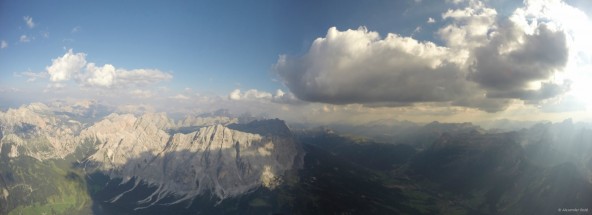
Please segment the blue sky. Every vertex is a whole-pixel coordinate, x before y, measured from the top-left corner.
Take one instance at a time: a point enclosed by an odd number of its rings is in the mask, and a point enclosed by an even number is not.
[[[440,117],[454,121],[470,112],[477,118],[511,118],[535,111],[538,120],[588,115],[592,101],[589,97],[592,63],[590,21],[591,2],[583,0],[564,1],[558,0],[497,1],[463,0],[431,1],[414,0],[338,1],[237,1],[0,1],[0,100],[5,108],[36,101],[95,99],[119,105],[152,105],[157,110],[172,111],[203,110],[241,106],[248,111],[271,113],[281,117],[296,111],[308,116],[334,112],[334,118],[355,114],[368,121],[386,116],[398,119],[413,119],[417,116]],[[180,108],[172,110],[163,102]]]
[[[180,89],[188,87],[225,94],[238,86],[242,88],[258,88],[269,91],[281,88],[281,84],[271,81],[270,69],[281,53],[296,54],[305,52],[312,40],[325,34],[329,27],[338,26],[342,29],[355,28],[364,25],[376,31],[387,32],[397,31],[410,35],[418,24],[423,23],[428,15],[410,12],[416,7],[414,1],[375,1],[370,4],[335,1],[259,1],[255,3],[228,1],[2,1],[0,22],[0,38],[10,45],[0,53],[0,59],[6,63],[1,65],[2,84],[22,84],[23,79],[12,76],[12,74],[27,71],[42,71],[55,58],[65,52],[64,48],[89,54],[87,58],[98,64],[108,63],[125,68],[156,68],[174,74],[173,87]],[[29,28],[23,20],[25,16],[32,17],[35,27]],[[30,42],[24,43],[18,41],[22,34],[32,38]]]

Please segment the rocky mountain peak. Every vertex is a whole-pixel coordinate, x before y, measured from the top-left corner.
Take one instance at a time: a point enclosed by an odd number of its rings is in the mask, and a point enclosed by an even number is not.
[[[174,121],[168,118],[166,114],[166,113],[161,112],[159,113],[146,113],[139,117],[140,124],[141,123],[146,123],[155,125],[158,128],[164,130],[175,127],[174,122]]]
[[[132,115],[122,115],[112,114],[84,131],[85,135],[96,138],[100,144],[95,152],[85,161],[85,165],[105,173],[114,178],[123,178],[125,182],[133,179],[159,188],[153,195],[164,197],[168,194],[178,195],[180,199],[188,199],[204,193],[212,193],[222,199],[244,193],[260,186],[273,187],[280,181],[284,172],[295,167],[301,157],[301,150],[289,133],[285,124],[280,120],[259,121],[252,124],[242,125],[237,129],[218,124],[204,127],[189,133],[168,133],[164,130],[174,125],[164,114],[148,114],[137,118]],[[262,132],[267,128],[279,131]]]
[[[88,172],[98,172],[106,175],[113,179],[121,178],[123,183],[133,181],[136,187],[140,184],[156,187],[156,191],[145,198],[149,205],[155,204],[166,196],[175,196],[181,201],[206,193],[212,194],[221,199],[240,195],[262,186],[272,189],[280,183],[285,172],[300,165],[303,153],[286,124],[279,119],[254,121],[247,124],[238,124],[236,119],[222,116],[198,117],[189,117],[182,122],[177,124],[164,113],[147,113],[140,116],[113,113],[85,127],[68,113],[55,111],[42,104],[32,104],[0,113],[1,132],[0,141],[0,154],[6,154],[11,158],[23,156],[29,156],[41,161],[53,158],[63,158],[73,153],[84,144],[85,150],[76,153],[79,165]],[[185,132],[178,132],[180,125],[191,125],[183,128]],[[113,201],[117,201],[125,192],[118,196],[114,196]]]

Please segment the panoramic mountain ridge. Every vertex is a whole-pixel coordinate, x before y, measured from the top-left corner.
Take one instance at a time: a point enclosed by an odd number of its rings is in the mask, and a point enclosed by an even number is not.
[[[48,174],[53,174],[50,167],[58,163],[69,163],[81,170],[80,174],[101,174],[107,176],[110,180],[121,179],[120,185],[133,180],[134,186],[125,192],[114,193],[109,202],[115,202],[138,185],[158,188],[153,192],[138,201],[144,208],[156,204],[165,197],[175,196],[176,201],[183,202],[204,194],[212,194],[222,200],[229,197],[239,196],[259,187],[273,189],[280,184],[286,171],[299,168],[303,154],[302,150],[284,122],[280,120],[265,120],[255,121],[245,124],[230,124],[238,129],[229,129],[229,123],[238,121],[229,117],[203,118],[190,116],[181,123],[176,123],[163,113],[147,113],[140,116],[113,113],[85,127],[71,117],[72,113],[56,110],[43,104],[32,104],[16,109],[9,109],[6,113],[0,112],[0,156],[7,168],[0,172],[2,189],[0,201],[4,203],[2,208],[4,212],[17,204],[19,196],[34,194],[38,186],[33,182],[44,179],[33,176],[21,176],[19,161],[31,163],[35,166],[48,166]],[[191,132],[174,132],[181,128],[187,129],[194,128]],[[70,174],[72,178],[78,174],[74,168]],[[271,130],[266,132],[269,128],[284,131],[280,133]]]
[[[376,142],[371,138],[338,132],[328,127],[291,130],[282,119],[236,118],[226,111],[172,119],[164,113],[131,114],[91,110],[102,106],[92,103],[74,106],[35,103],[0,113],[0,214],[38,214],[46,212],[57,214],[157,214],[172,212],[179,214],[250,214],[275,213],[310,214],[342,213],[357,214],[367,212],[381,214],[495,214],[506,213],[521,214],[533,212],[543,214],[557,209],[586,206],[592,199],[590,144],[592,133],[590,124],[565,121],[558,123],[543,123],[511,132],[483,129],[470,123],[431,123],[403,128],[392,132],[401,134],[390,139],[398,144]],[[95,119],[88,113],[95,113]]]

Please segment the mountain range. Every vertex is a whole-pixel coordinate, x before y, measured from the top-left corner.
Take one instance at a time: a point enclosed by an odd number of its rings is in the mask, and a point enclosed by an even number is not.
[[[222,214],[532,214],[556,214],[559,210],[578,209],[583,215],[592,204],[592,125],[567,120],[557,123],[540,123],[510,132],[503,129],[485,129],[470,123],[444,123],[434,122],[423,125],[409,123],[392,129],[391,133],[397,135],[362,136],[358,133],[349,133],[342,128],[337,131],[329,127],[291,126],[279,119],[264,119],[233,115],[226,111],[171,119],[164,113],[122,114],[93,102],[70,105],[34,103],[0,113],[0,214]],[[386,127],[380,133],[390,132]],[[375,141],[388,138],[388,142]]]

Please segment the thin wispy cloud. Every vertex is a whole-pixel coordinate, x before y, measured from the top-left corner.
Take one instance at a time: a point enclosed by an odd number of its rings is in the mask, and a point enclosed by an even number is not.
[[[48,77],[48,73],[44,72],[37,72],[25,71],[27,72],[16,73],[15,76],[18,77],[25,77],[28,79],[25,81],[29,82],[33,82],[39,79],[45,79]]]
[[[24,16],[23,19],[25,22],[27,26],[27,27],[31,28],[31,29],[35,27],[36,24],[34,22],[32,17],[28,16]]]
[[[4,40],[1,40],[3,41],[0,41],[0,49],[3,49],[8,47],[8,43]]]
[[[31,41],[31,37],[30,37],[26,35],[22,35],[19,37],[19,41],[23,43],[27,43]]]
[[[43,38],[49,38],[50,33],[47,31],[41,31],[40,33]]]
[[[79,26],[74,26],[76,27],[72,28],[71,33],[78,33],[81,29],[81,27]]]
[[[148,90],[147,90],[136,89],[129,92],[129,95],[135,97],[135,98],[139,98],[144,99],[154,97],[155,95],[152,91]]]
[[[191,98],[187,96],[182,94],[177,94],[177,95],[170,97],[169,98],[177,100],[188,100]]]

